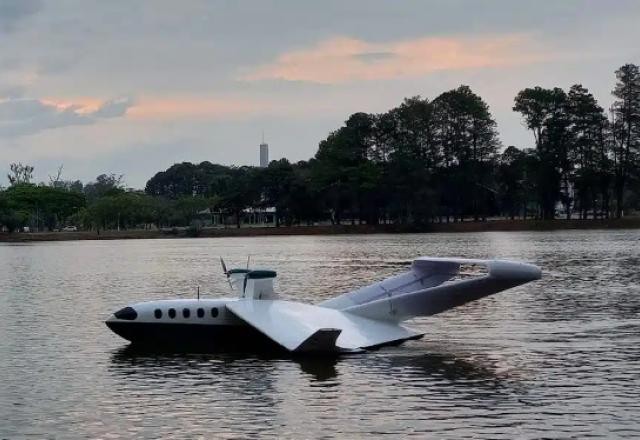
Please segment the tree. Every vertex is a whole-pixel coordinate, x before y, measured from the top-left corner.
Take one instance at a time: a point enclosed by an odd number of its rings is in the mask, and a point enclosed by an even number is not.
[[[63,181],[62,178],[63,165],[62,164],[58,167],[57,171],[56,176],[53,176],[49,175],[50,185],[52,187],[59,187]]]
[[[244,209],[251,206],[256,206],[260,199],[261,193],[258,180],[259,172],[257,168],[245,166],[231,169],[232,174],[227,186],[221,196],[221,205],[229,212],[235,216],[237,229],[241,227],[241,216]]]
[[[231,168],[222,165],[214,164],[206,161],[199,164],[193,164],[189,162],[184,162],[179,164],[175,164],[166,170],[155,174],[147,183],[145,188],[145,192],[150,195],[168,197],[166,198],[175,199],[181,196],[203,196],[208,197],[217,194],[221,194],[225,189],[233,173]]]
[[[293,165],[293,170],[294,174],[289,193],[289,209],[292,217],[299,222],[306,222],[310,224],[315,221],[324,218],[324,213],[321,195],[314,191],[311,182],[311,172],[312,166],[309,162],[301,161]]]
[[[13,232],[23,226],[27,223],[28,217],[26,213],[18,211],[15,208],[7,195],[6,191],[0,191],[0,226],[4,226],[9,232]]]
[[[527,153],[513,146],[508,146],[500,156],[498,164],[498,179],[501,197],[500,200],[502,210],[513,220],[521,211],[526,218],[527,195],[526,186],[526,159]]]
[[[124,192],[123,175],[117,175],[112,173],[110,174],[102,174],[97,177],[95,182],[91,182],[85,185],[84,190],[87,200],[91,203],[102,197],[119,194]]]
[[[62,175],[63,169],[63,165],[60,165],[57,170],[56,175],[54,176],[49,175],[49,186],[56,188],[63,189],[69,191],[79,192],[83,192],[84,186],[80,180],[67,180],[63,179]]]
[[[568,104],[567,108],[570,125],[571,140],[572,144],[570,149],[569,158],[573,166],[572,181],[578,196],[581,217],[586,218],[588,209],[592,209],[594,218],[597,214],[597,199],[599,195],[608,203],[608,185],[603,185],[609,166],[607,133],[608,129],[608,122],[603,110],[589,91],[581,85],[577,84],[572,86],[568,94]]]
[[[92,226],[98,229],[116,229],[116,230],[133,228],[150,224],[156,221],[158,217],[157,211],[158,205],[154,199],[140,191],[129,191],[127,192],[117,192],[106,195],[94,201],[89,208],[87,214],[88,219]]]
[[[12,186],[4,192],[8,205],[12,210],[30,218],[33,225],[39,228],[41,224],[51,230],[87,204],[84,195],[79,193],[66,191],[62,189],[45,186],[40,186],[24,184]]]
[[[349,213],[353,224],[356,218],[363,219],[365,211],[372,209],[368,204],[371,181],[366,186],[361,186],[361,181],[358,177],[362,171],[361,167],[368,162],[373,153],[374,116],[363,113],[355,113],[345,122],[344,126],[333,132],[324,140],[320,142],[313,164],[313,176],[314,190],[323,196],[326,204],[330,209],[332,222],[340,224],[345,214]]]
[[[619,219],[623,215],[625,202],[624,200],[625,190],[632,173],[637,171],[638,156],[640,152],[640,70],[639,66],[632,64],[627,64],[616,70],[617,83],[612,93],[616,100],[612,107],[612,125],[615,181],[616,215]]]
[[[185,226],[192,226],[199,215],[199,213],[207,209],[207,208],[212,209],[220,203],[220,198],[218,197],[207,198],[202,196],[183,196],[171,202],[172,214],[171,220],[172,224],[179,224]]]
[[[478,221],[482,209],[486,204],[487,187],[489,170],[487,163],[491,161],[500,144],[496,129],[497,125],[490,112],[487,104],[467,86],[463,85],[456,89],[443,93],[434,100],[437,136],[444,161],[444,166],[448,171],[444,174],[451,177],[446,185],[447,191],[456,195],[452,201],[458,216],[462,219],[466,208],[473,212],[474,220]]]
[[[539,166],[536,173],[538,194],[543,219],[555,219],[555,204],[561,197],[560,185],[564,180],[566,189],[572,164],[569,159],[569,122],[566,111],[567,101],[567,94],[561,88],[547,89],[536,87],[525,89],[519,92],[515,99],[513,110],[521,113],[525,125],[533,132],[539,161]],[[567,196],[562,199],[569,214],[571,201]]]
[[[275,217],[276,228],[280,226],[280,220],[282,217],[287,225],[291,225],[293,221],[292,202],[291,197],[296,176],[293,167],[288,160],[283,158],[283,159],[271,161],[266,169],[261,171],[260,179],[263,190],[263,205],[276,207]]]
[[[33,176],[34,167],[29,165],[24,165],[20,163],[10,163],[10,172],[7,176],[11,186],[18,185],[27,184],[31,183]]]
[[[435,137],[434,105],[427,99],[416,96],[407,99],[399,106],[377,117],[375,130],[374,157],[376,167],[363,167],[364,176],[376,176],[378,183],[377,188],[371,187],[370,195],[383,212],[383,217],[390,217],[401,223],[421,222],[435,213],[436,202],[431,189],[434,183],[433,178],[441,156]]]

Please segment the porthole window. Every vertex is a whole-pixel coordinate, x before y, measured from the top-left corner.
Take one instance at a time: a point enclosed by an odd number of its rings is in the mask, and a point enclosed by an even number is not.
[[[214,307],[211,310],[211,315],[214,319],[215,318],[218,316],[219,312],[218,313],[218,308]]]
[[[174,319],[176,316],[176,312],[174,308],[170,308],[168,311],[168,316],[172,319]]]
[[[205,314],[205,312],[203,308],[198,308],[197,311],[197,317],[199,318],[203,318]]]
[[[190,316],[190,309],[186,308],[184,308],[183,311],[183,317],[185,318],[189,318]]]
[[[155,318],[158,319],[162,318],[162,310],[160,309],[155,309],[154,314]]]

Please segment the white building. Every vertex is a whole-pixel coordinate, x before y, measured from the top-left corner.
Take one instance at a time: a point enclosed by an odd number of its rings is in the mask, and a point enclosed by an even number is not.
[[[268,144],[263,141],[260,145],[260,158],[259,165],[261,168],[265,168],[268,166],[269,162],[269,157]]]

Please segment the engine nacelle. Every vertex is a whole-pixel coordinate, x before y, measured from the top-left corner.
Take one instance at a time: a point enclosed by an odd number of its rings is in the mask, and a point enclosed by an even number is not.
[[[241,291],[241,298],[259,300],[276,299],[277,295],[274,291],[273,281],[277,275],[275,271],[269,270],[251,270],[245,274],[244,278],[243,287]]]

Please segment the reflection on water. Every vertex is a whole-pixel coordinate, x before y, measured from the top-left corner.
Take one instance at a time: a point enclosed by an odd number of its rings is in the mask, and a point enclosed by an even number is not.
[[[392,371],[410,372],[423,377],[438,376],[451,381],[477,381],[480,385],[495,388],[506,382],[507,375],[498,373],[493,367],[478,360],[468,360],[447,352],[429,352],[416,354],[402,350],[394,353],[384,350],[376,356],[371,353],[361,353],[342,356],[293,355],[281,354],[276,355],[244,353],[227,353],[221,352],[195,353],[153,350],[126,345],[113,351],[109,370],[111,374],[136,377],[142,380],[152,378],[155,374],[167,375],[192,374],[203,375],[227,373],[236,369],[238,365],[257,367],[266,372],[273,371],[272,366],[280,362],[295,364],[314,381],[321,382],[336,378],[338,374],[337,365],[341,362],[348,363],[352,362],[365,363],[369,366]],[[236,380],[231,374],[228,379]],[[371,358],[376,362],[368,362]]]
[[[112,366],[111,371],[115,374],[137,374],[144,375],[153,374],[159,370],[164,371],[182,371],[187,363],[201,373],[216,374],[211,366],[221,366],[228,368],[235,364],[245,365],[249,364],[258,365],[268,371],[270,366],[278,362],[289,362],[298,364],[301,371],[309,375],[316,381],[322,381],[335,378],[337,374],[336,365],[341,358],[337,356],[317,356],[289,355],[281,353],[272,355],[265,353],[254,354],[250,353],[229,353],[222,352],[200,353],[176,352],[175,350],[165,351],[135,347],[131,345],[126,345],[115,350],[111,357]]]
[[[554,233],[506,233],[298,237],[51,243],[0,246],[0,320],[0,438],[34,437],[77,438],[243,438],[250,437],[307,438],[358,438],[383,434],[438,438],[639,437],[640,433],[638,390],[640,386],[640,270],[639,231],[567,231]],[[197,286],[214,297],[228,295],[225,280],[219,273],[218,255],[232,263],[243,264],[249,252],[257,266],[270,266],[278,271],[278,289],[286,297],[313,303],[403,270],[416,255],[516,258],[539,264],[544,268],[544,279],[428,319],[419,319],[411,324],[426,331],[426,338],[405,345],[336,358],[269,356],[246,353],[167,353],[134,349],[107,330],[102,321],[115,309],[137,301],[193,295]]]

